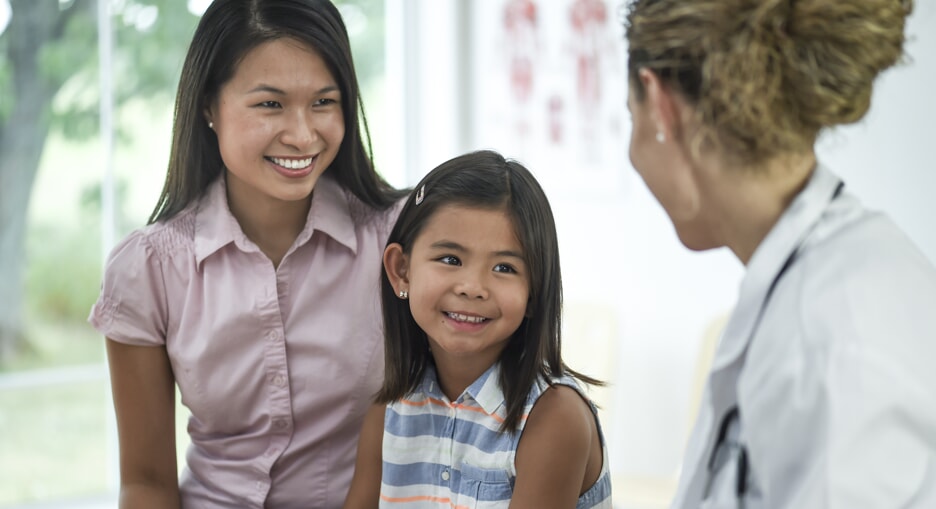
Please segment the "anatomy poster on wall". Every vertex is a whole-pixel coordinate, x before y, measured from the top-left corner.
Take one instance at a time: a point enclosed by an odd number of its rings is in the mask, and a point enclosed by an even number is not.
[[[547,186],[586,195],[597,193],[619,193],[624,182],[620,172],[629,171],[627,152],[629,121],[626,110],[626,61],[621,25],[616,3],[600,0],[479,0],[472,3],[474,21],[472,74],[473,78],[473,141],[476,146],[496,148],[530,165]]]

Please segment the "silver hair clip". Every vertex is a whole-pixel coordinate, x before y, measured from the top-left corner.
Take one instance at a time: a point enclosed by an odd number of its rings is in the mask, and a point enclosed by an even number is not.
[[[418,205],[422,203],[424,199],[425,195],[425,185],[424,185],[420,187],[420,188],[417,192],[415,198],[415,205]]]

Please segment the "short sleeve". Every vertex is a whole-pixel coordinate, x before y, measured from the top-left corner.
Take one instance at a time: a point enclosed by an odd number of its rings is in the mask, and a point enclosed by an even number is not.
[[[144,231],[136,231],[115,246],[108,258],[105,269],[100,296],[92,308],[88,321],[92,326],[106,337],[122,343],[145,346],[164,345],[166,341],[167,321],[167,296],[161,261],[156,250],[151,248]]]

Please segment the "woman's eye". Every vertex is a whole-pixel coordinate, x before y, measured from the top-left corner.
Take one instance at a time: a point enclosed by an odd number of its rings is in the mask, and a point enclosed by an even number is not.
[[[494,272],[511,273],[517,273],[517,270],[512,266],[508,264],[499,264],[494,267]]]
[[[330,98],[324,98],[317,100],[315,103],[316,106],[325,106],[335,104],[339,103],[338,102],[337,100]]]
[[[449,265],[456,265],[454,266],[460,265],[460,260],[456,257],[451,255],[447,255],[439,258],[438,259],[441,263]]]
[[[272,101],[266,101],[259,103],[258,107],[259,106],[266,108],[280,108],[281,104],[277,101],[270,100]]]

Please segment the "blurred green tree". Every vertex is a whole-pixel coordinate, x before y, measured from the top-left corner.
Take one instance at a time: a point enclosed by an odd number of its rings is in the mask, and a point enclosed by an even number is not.
[[[41,156],[50,130],[59,129],[69,138],[87,139],[98,135],[99,108],[97,3],[93,0],[10,0],[11,20],[0,38],[0,360],[12,354],[24,339],[22,323],[24,242],[30,196]],[[112,1],[114,52],[114,100],[118,105],[129,98],[149,97],[159,93],[172,94],[186,46],[198,18],[174,0]],[[66,262],[60,277],[69,277]]]

